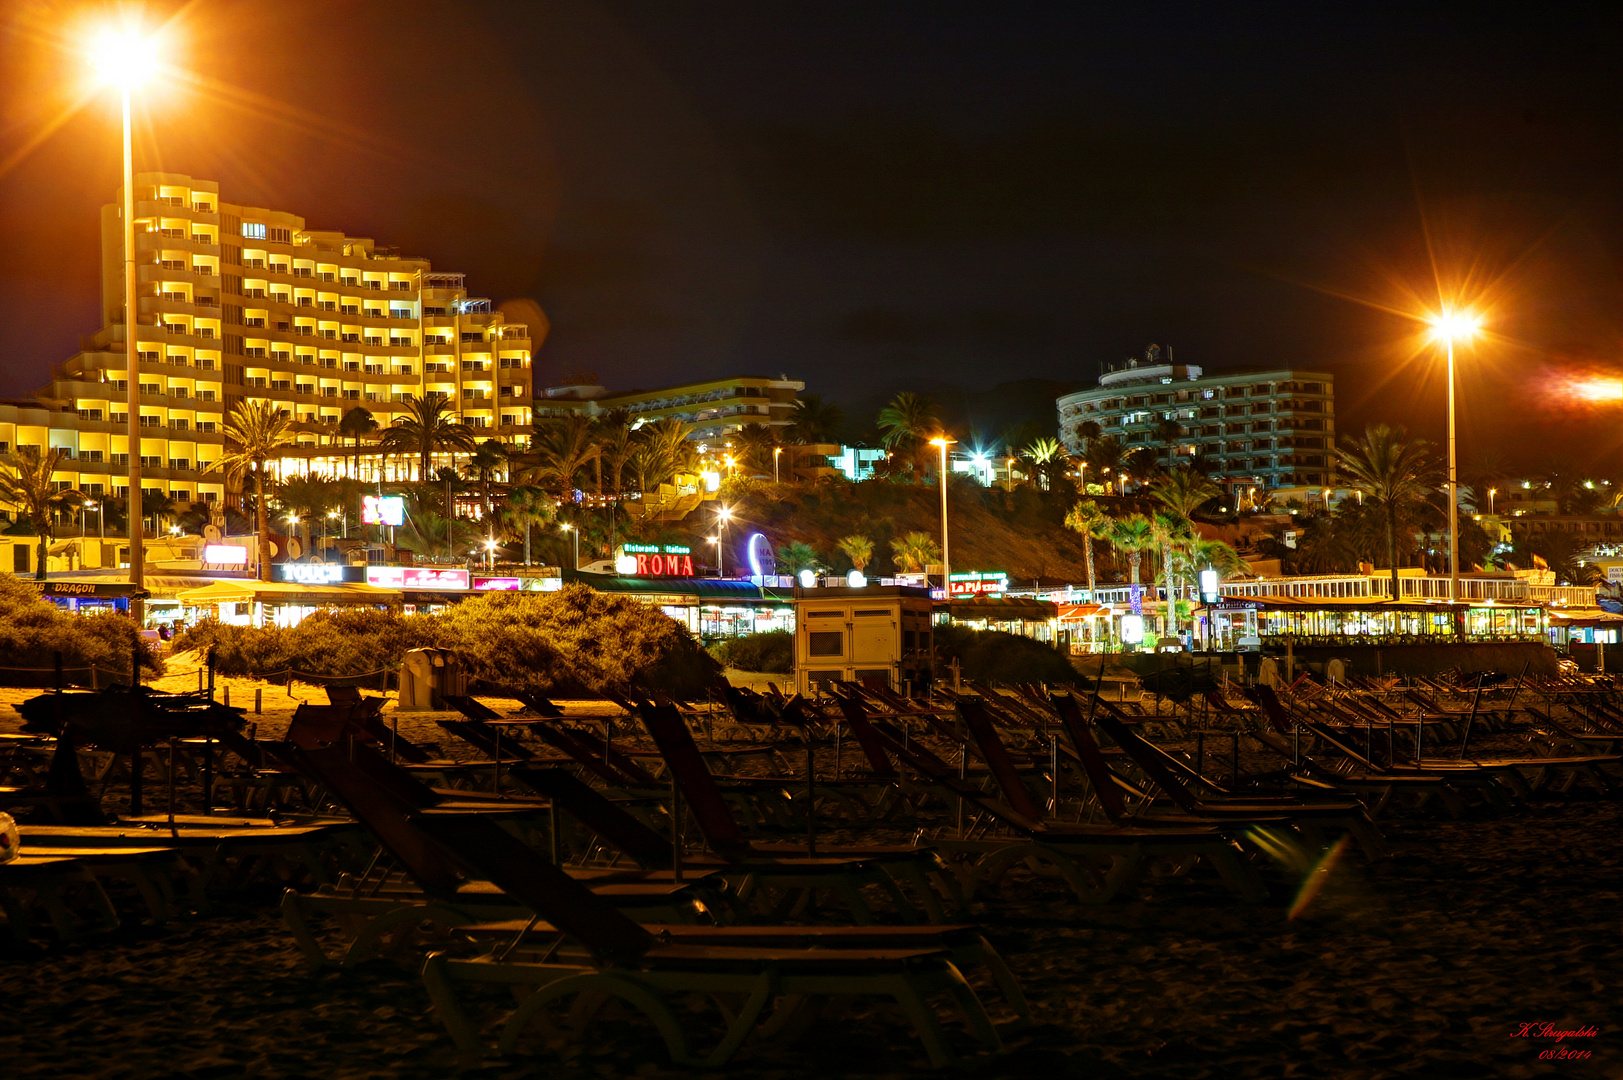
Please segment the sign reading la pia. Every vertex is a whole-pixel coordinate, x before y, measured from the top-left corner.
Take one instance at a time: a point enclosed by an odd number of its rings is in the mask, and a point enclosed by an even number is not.
[[[620,549],[616,562],[616,572],[626,576],[693,577],[695,573],[690,548],[685,545],[673,544],[657,545],[626,543]]]
[[[951,574],[949,586],[951,596],[964,596],[1001,594],[1007,591],[1007,572],[990,572],[970,571]]]

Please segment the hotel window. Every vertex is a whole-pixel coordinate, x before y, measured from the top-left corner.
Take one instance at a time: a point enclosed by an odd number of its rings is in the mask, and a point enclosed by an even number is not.
[[[267,239],[267,227],[262,223],[243,222],[241,231],[242,235],[247,238],[258,239],[262,240]]]

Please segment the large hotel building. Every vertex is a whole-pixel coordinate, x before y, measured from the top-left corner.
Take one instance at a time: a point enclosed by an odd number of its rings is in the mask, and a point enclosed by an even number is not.
[[[1163,457],[1168,451],[1156,429],[1170,420],[1181,428],[1171,450],[1192,459],[1197,454],[1212,467],[1213,478],[1233,485],[1252,485],[1273,489],[1333,487],[1333,456],[1336,443],[1333,375],[1292,369],[1238,371],[1208,375],[1198,366],[1175,365],[1152,345],[1144,360],[1131,359],[1119,367],[1107,368],[1094,388],[1060,397],[1057,401],[1061,440],[1071,454],[1085,454],[1084,423],[1097,423],[1101,435],[1117,437],[1127,450],[1147,446]]]
[[[312,230],[295,214],[224,202],[217,184],[174,173],[136,175],[137,342],[140,389],[139,448],[130,447],[120,200],[102,211],[103,328],[58,369],[37,403],[0,404],[0,454],[25,445],[62,450],[73,462],[56,479],[93,497],[126,491],[129,453],[141,455],[143,487],[182,502],[224,500],[226,477],[207,468],[224,454],[221,420],[240,399],[268,400],[290,414],[295,445],[276,467],[285,474],[314,470],[376,478],[386,465],[373,440],[358,444],[338,431],[344,413],[360,406],[384,429],[397,418],[407,395],[450,398],[461,421],[511,444],[527,444],[532,427],[532,342],[526,325],[509,325],[487,300],[468,297],[462,273],[433,272],[428,262],[340,232]],[[410,479],[413,454],[388,461],[389,478]]]

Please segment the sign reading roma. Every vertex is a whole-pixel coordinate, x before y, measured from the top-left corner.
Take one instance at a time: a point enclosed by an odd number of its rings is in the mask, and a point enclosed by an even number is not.
[[[616,567],[617,571],[625,575],[679,577],[694,577],[695,573],[690,549],[682,545],[647,545],[627,543],[622,548]]]

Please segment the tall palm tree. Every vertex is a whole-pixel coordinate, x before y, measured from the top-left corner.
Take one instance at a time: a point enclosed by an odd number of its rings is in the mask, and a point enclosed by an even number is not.
[[[1032,463],[1036,475],[1040,478],[1043,490],[1051,490],[1053,473],[1065,460],[1064,450],[1058,440],[1050,437],[1041,437],[1034,440],[1021,451],[1021,456]]]
[[[882,434],[881,442],[887,449],[905,454],[911,459],[916,470],[927,436],[940,428],[934,405],[928,397],[909,391],[898,394],[878,415],[877,424]]]
[[[1140,585],[1140,569],[1142,553],[1156,547],[1156,536],[1152,522],[1143,514],[1131,514],[1113,521],[1107,538],[1114,548],[1128,557],[1131,585]]]
[[[473,428],[456,420],[451,401],[445,397],[406,395],[403,402],[406,412],[383,432],[382,442],[386,448],[415,453],[419,460],[419,480],[428,481],[433,477],[432,456],[438,450],[469,453],[475,449],[476,439]]]
[[[837,442],[845,422],[844,412],[840,407],[814,393],[798,397],[791,419],[788,433],[790,440],[801,445]]]
[[[895,559],[903,573],[925,573],[929,565],[940,563],[941,549],[936,540],[927,532],[915,531],[893,539],[889,542]]]
[[[55,532],[54,515],[72,509],[83,496],[74,488],[59,488],[53,476],[65,459],[59,450],[51,449],[42,453],[37,446],[20,446],[12,462],[8,463],[9,474],[0,474],[0,498],[16,507],[30,522],[39,538],[36,580],[45,581],[49,544]]]
[[[510,491],[497,518],[502,525],[513,532],[522,532],[524,547],[524,561],[526,566],[531,566],[531,526],[544,526],[552,522],[556,515],[556,503],[552,496],[540,487],[529,485],[519,485]]]
[[[531,447],[539,460],[534,476],[562,499],[568,499],[577,487],[577,479],[582,471],[597,460],[601,452],[591,418],[578,415],[548,419],[536,425]]]
[[[797,575],[803,569],[817,570],[823,567],[824,561],[819,553],[808,543],[796,541],[779,548],[776,554],[776,563],[779,568],[791,575]]]
[[[1185,519],[1192,520],[1194,514],[1200,507],[1221,494],[1221,487],[1188,465],[1173,470],[1156,479],[1151,488],[1150,495],[1169,511]]]
[[[1114,488],[1122,468],[1125,450],[1119,438],[1112,436],[1102,436],[1093,439],[1088,444],[1085,457],[1090,467],[1096,469],[1105,484]]]
[[[494,518],[494,510],[491,485],[494,473],[506,463],[510,453],[509,447],[495,439],[488,439],[479,445],[469,459],[468,466],[474,473],[481,487],[482,505],[484,520],[488,522]]]
[[[837,543],[837,548],[852,564],[856,571],[863,572],[872,559],[874,546],[871,538],[860,534],[851,534],[840,539]]]
[[[1168,510],[1156,512],[1151,520],[1155,539],[1161,550],[1162,572],[1168,606],[1168,627],[1176,633],[1176,619],[1175,604],[1180,591],[1175,569],[1174,549],[1191,541],[1195,535],[1187,518]]]
[[[211,470],[220,470],[237,477],[245,471],[252,471],[255,489],[258,566],[260,580],[269,580],[271,560],[265,481],[265,464],[293,441],[289,432],[290,414],[267,401],[246,399],[237,404],[220,425],[226,440],[227,452],[211,466]]]
[[[1374,507],[1378,508],[1385,518],[1387,555],[1390,568],[1392,599],[1400,599],[1397,537],[1399,520],[1414,511],[1434,493],[1438,469],[1430,454],[1429,444],[1423,440],[1409,438],[1404,429],[1375,424],[1367,427],[1362,438],[1337,449],[1336,455],[1339,468]]]
[[[773,470],[775,452],[783,447],[778,428],[763,424],[745,424],[734,438],[735,457],[740,463],[763,474]]]
[[[646,493],[671,480],[677,475],[694,471],[698,457],[697,448],[689,438],[693,426],[675,418],[666,418],[646,425],[638,431],[639,445],[633,453],[629,463],[638,480],[639,490]]]
[[[1093,499],[1078,502],[1067,514],[1065,521],[1066,527],[1081,534],[1083,538],[1090,602],[1096,595],[1096,580],[1093,541],[1107,539],[1110,535],[1113,522]]]
[[[1171,417],[1167,417],[1156,424],[1152,430],[1152,437],[1166,449],[1168,470],[1172,468],[1177,441],[1184,435],[1185,431],[1183,425]]]
[[[289,515],[297,518],[304,549],[308,553],[311,549],[311,527],[330,510],[338,508],[342,503],[342,493],[334,482],[321,474],[285,478],[275,489],[274,498],[282,510]]]
[[[371,412],[362,406],[354,406],[347,411],[340,420],[337,430],[340,437],[346,437],[353,440],[353,450],[350,463],[350,475],[354,473],[355,458],[359,452],[359,443],[362,437],[376,432],[380,426]]]

